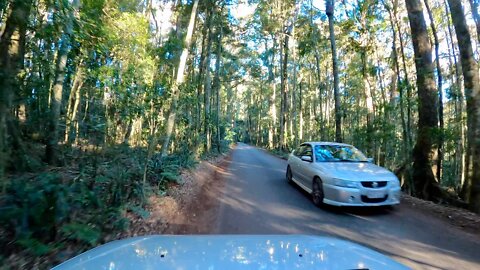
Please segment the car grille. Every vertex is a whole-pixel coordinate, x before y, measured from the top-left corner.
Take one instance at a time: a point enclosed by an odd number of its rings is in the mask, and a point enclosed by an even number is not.
[[[386,195],[382,198],[368,198],[367,196],[363,195],[361,197],[362,202],[367,203],[380,203],[386,201],[388,199],[388,195]]]
[[[387,181],[362,181],[361,183],[363,187],[370,188],[381,188],[386,186],[387,185]],[[377,183],[376,185],[373,183]]]

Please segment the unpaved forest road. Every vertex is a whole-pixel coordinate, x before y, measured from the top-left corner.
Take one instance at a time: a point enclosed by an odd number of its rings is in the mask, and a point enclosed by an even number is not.
[[[263,151],[244,144],[238,144],[224,173],[225,183],[222,194],[217,197],[220,202],[220,211],[216,225],[212,232],[218,234],[302,234],[331,236],[356,242],[376,250],[414,269],[462,269],[471,270],[480,269],[480,236],[464,232],[439,219],[424,214],[408,206],[398,206],[393,210],[363,209],[357,210],[347,209],[346,211],[334,208],[320,209],[314,206],[306,193],[295,187],[288,184],[285,179],[286,161],[275,157]]]

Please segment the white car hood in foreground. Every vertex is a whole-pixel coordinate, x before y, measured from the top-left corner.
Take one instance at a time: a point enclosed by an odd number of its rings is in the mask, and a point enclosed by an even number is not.
[[[149,236],[132,238],[111,242],[84,253],[54,268],[54,270],[75,269],[106,269],[110,270],[125,269],[183,269],[187,270],[192,269],[226,270],[235,269],[323,269],[335,270],[340,269],[388,269],[392,270],[408,268],[379,253],[356,244],[334,238],[311,236],[285,235],[223,235],[195,236]]]
[[[393,173],[388,170],[384,168],[371,163],[365,162],[319,162],[314,164],[315,166],[333,178],[337,178],[349,180],[357,180],[361,181],[372,180],[378,181],[383,180],[387,181],[388,180],[396,179],[396,177]]]

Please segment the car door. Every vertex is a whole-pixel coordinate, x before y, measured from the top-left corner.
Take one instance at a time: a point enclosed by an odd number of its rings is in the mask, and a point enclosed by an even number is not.
[[[290,165],[291,167],[292,175],[295,180],[300,181],[299,178],[300,178],[299,173],[299,163],[302,162],[300,158],[303,151],[304,151],[305,145],[302,144],[295,150],[291,159]]]
[[[299,157],[298,166],[298,181],[303,185],[308,188],[311,188],[311,181],[310,176],[312,168],[313,156],[313,150],[311,145],[309,144],[305,144],[303,150],[300,155]],[[300,160],[302,156],[310,156],[312,160],[312,162]]]

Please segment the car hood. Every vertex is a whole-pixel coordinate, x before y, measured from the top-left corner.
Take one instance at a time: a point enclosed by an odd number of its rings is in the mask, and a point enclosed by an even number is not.
[[[363,162],[320,162],[315,164],[315,166],[328,175],[333,178],[337,178],[349,180],[356,180],[363,181],[367,180],[378,181],[384,180],[383,181],[389,180],[396,179],[396,176],[390,171],[384,168],[371,163]]]
[[[213,269],[328,269],[410,269],[377,252],[353,243],[333,238],[313,236],[291,235],[211,235],[209,236],[146,236],[114,241],[86,252],[54,268],[54,270],[73,269],[107,269],[111,270],[130,269]]]

